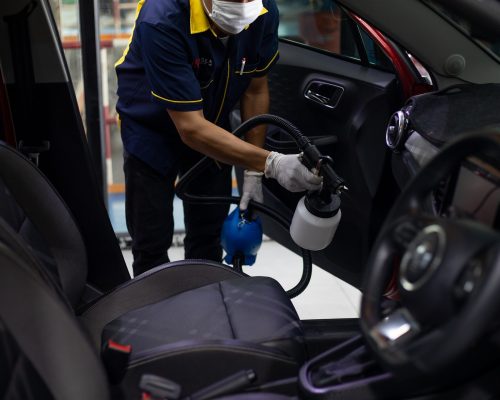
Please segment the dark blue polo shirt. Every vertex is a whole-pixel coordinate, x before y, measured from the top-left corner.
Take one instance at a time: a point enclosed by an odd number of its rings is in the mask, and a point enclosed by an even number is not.
[[[176,164],[179,155],[180,137],[166,110],[190,111],[202,109],[206,119],[228,129],[228,115],[249,85],[251,78],[265,75],[278,58],[278,11],[274,0],[263,0],[264,8],[260,16],[240,34],[229,37],[226,47],[212,31],[200,0],[141,0],[138,5],[137,18],[130,44],[116,66],[118,81],[118,97],[117,110],[120,116],[123,143],[126,151],[147,163],[163,174]]]

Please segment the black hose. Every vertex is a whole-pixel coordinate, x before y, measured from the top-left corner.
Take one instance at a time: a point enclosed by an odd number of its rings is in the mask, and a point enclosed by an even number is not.
[[[241,137],[245,133],[259,125],[264,124],[274,125],[282,129],[294,139],[302,154],[302,161],[308,169],[319,168],[318,173],[323,176],[324,180],[323,187],[323,192],[328,191],[332,193],[339,193],[347,190],[343,179],[336,174],[331,164],[332,162],[331,158],[323,156],[316,146],[312,143],[308,137],[303,135],[298,128],[288,121],[278,116],[267,114],[263,114],[246,121],[237,128],[234,132],[236,136]]]
[[[263,114],[258,116],[251,118],[240,125],[233,133],[236,136],[241,138],[242,136],[250,130],[260,125],[264,124],[268,124],[273,125],[282,129],[294,139],[300,149],[306,147],[311,144],[311,143],[308,137],[303,135],[298,128],[288,121],[278,116],[273,115],[269,114]]]
[[[239,204],[241,198],[232,196],[202,196],[189,194],[187,191],[189,184],[214,162],[211,158],[205,156],[181,177],[177,183],[176,188],[176,194],[182,200],[192,204],[209,204],[213,205],[222,204]],[[300,148],[310,145],[309,139],[301,134],[301,132],[292,124],[284,119],[274,115],[264,114],[252,118],[246,121],[237,128],[234,132],[235,136],[241,137],[250,130],[262,124],[271,124],[283,129],[286,132],[295,140]],[[303,260],[303,268],[302,275],[297,285],[287,291],[289,297],[294,298],[303,292],[307,287],[310,281],[312,274],[312,257],[310,251],[300,247]],[[265,205],[251,200],[248,206],[269,216],[286,230],[290,230],[290,222],[286,217]]]

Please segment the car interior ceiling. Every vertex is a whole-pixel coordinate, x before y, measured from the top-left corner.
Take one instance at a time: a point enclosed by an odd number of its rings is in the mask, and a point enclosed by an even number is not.
[[[366,269],[361,319],[302,321],[279,283],[267,277],[250,277],[217,263],[188,260],[163,265],[130,281],[96,183],[70,81],[43,82],[23,80],[11,62],[5,83],[3,70],[11,53],[2,51],[0,62],[0,269],[0,399],[195,399],[225,398],[251,400],[303,398],[308,399],[490,399],[500,395],[498,376],[500,370],[498,310],[500,306],[500,214],[498,206],[500,179],[500,121],[488,119],[497,105],[493,102],[483,109],[482,123],[493,126],[462,137],[465,121],[453,132],[447,123],[440,132],[429,130],[431,107],[437,112],[440,105],[457,110],[463,103],[485,98],[499,99],[499,85],[454,87],[452,101],[447,90],[408,101],[399,116],[407,118],[404,131],[398,132],[404,140],[421,136],[435,147],[437,156],[419,165],[414,149],[401,142],[394,144],[392,162],[407,169],[402,180],[412,180],[396,203],[378,235]],[[50,141],[50,149],[40,156],[39,165],[16,148],[15,136],[31,146]],[[396,261],[401,261],[400,298],[388,300],[383,295]],[[462,202],[468,183],[475,186],[480,204],[467,205]],[[419,255],[425,250],[434,251],[428,265]],[[20,110],[27,100],[29,109]],[[39,9],[36,19],[45,16]],[[51,105],[46,99],[51,92]]]
[[[473,31],[477,32],[482,39],[489,40],[496,42],[500,36],[500,3],[496,0],[490,0],[477,4],[475,4],[465,0],[437,0],[436,2],[446,7],[469,22]]]

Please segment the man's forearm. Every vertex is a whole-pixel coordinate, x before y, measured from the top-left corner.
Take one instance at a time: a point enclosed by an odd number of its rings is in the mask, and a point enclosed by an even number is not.
[[[231,133],[206,120],[201,111],[187,112],[179,112],[168,110],[169,113],[172,118],[183,141],[186,145],[197,151],[217,160],[225,163],[244,167],[244,168],[262,172],[265,166],[265,162],[269,152],[263,149],[238,138]]]
[[[267,76],[260,78],[254,78],[249,87],[241,99],[241,117],[243,122],[255,116],[268,113],[269,111],[269,94]],[[267,126],[261,125],[246,133],[245,138],[246,141],[260,147],[264,147]]]
[[[266,126],[260,126],[252,130],[245,135],[245,142],[227,131],[206,120],[202,111],[183,112],[167,110],[173,121],[184,143],[195,150],[224,163],[241,166],[247,169],[264,172],[265,162],[269,152],[262,148],[265,142]],[[257,115],[267,113],[269,109],[269,97],[267,81],[267,77],[253,78],[249,87],[241,99],[241,112],[243,121]]]

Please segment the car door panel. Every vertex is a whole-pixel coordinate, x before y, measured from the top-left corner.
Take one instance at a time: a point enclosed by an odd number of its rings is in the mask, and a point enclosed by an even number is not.
[[[400,103],[400,92],[395,74],[363,65],[358,62],[317,51],[302,45],[281,40],[280,45],[280,60],[269,74],[269,82],[271,102],[270,112],[287,119],[298,127],[303,133],[318,143],[321,151],[333,158],[335,171],[346,180],[350,192],[342,196],[342,220],[333,242],[327,249],[313,254],[313,260],[319,266],[354,285],[359,286],[363,266],[371,244],[372,232],[385,210],[374,208],[374,200],[378,194],[386,164],[385,127],[392,112]],[[265,180],[265,203],[291,218],[301,194],[292,194],[283,189],[275,181]],[[286,153],[294,153],[299,151],[287,134],[276,128],[270,128],[266,145],[269,149]],[[264,216],[264,227],[266,234],[295,251],[299,250],[291,241],[289,234]],[[331,86],[333,100],[329,107],[306,96],[307,92],[317,82]],[[318,93],[327,97],[328,93]]]

